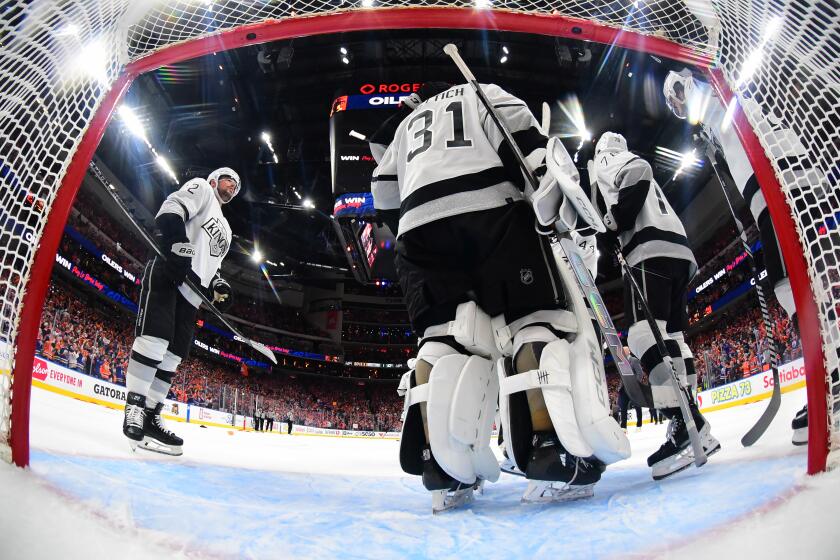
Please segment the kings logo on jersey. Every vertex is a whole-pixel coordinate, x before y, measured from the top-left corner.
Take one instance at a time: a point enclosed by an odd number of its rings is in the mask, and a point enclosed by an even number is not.
[[[217,217],[211,218],[202,225],[202,229],[206,232],[209,237],[209,245],[211,257],[222,257],[227,253],[229,244],[228,233],[224,226]]]

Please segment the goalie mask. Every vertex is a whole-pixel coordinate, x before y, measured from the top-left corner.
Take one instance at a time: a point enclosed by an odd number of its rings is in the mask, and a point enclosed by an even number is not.
[[[689,111],[688,104],[694,92],[695,86],[694,78],[689,70],[684,70],[679,73],[670,71],[664,83],[663,90],[668,108],[680,119],[686,119]]]
[[[241,184],[239,176],[233,169],[226,167],[222,167],[212,172],[207,178],[208,182],[214,181],[216,185],[212,185],[216,196],[221,205],[229,202],[237,195],[241,188]],[[232,194],[226,200],[219,190],[219,182],[223,179],[229,179],[234,182],[235,186]]]
[[[621,134],[613,132],[605,132],[599,139],[595,148],[595,154],[596,156],[603,151],[627,151],[627,141]]]

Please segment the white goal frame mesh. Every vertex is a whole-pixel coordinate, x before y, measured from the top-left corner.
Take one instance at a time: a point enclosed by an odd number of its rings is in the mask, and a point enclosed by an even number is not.
[[[28,463],[28,411],[34,349],[41,309],[58,243],[73,200],[111,114],[133,79],[142,72],[214,51],[298,36],[376,29],[405,28],[499,29],[604,42],[668,57],[704,68],[721,96],[740,100],[733,121],[751,160],[771,213],[794,290],[807,368],[810,421],[809,473],[824,470],[829,449],[840,447],[838,407],[840,353],[840,254],[840,199],[836,192],[840,139],[840,9],[835,2],[710,0],[663,0],[655,1],[503,0],[363,0],[187,0],[0,0],[0,246],[3,252],[0,264],[0,456],[24,466]],[[800,148],[776,133],[780,124],[795,131]],[[782,24],[771,37],[766,31],[775,20]],[[739,106],[758,107],[745,112]]]

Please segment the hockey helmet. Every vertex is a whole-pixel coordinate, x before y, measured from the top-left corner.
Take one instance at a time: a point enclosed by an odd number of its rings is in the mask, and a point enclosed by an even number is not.
[[[595,147],[595,154],[596,156],[603,151],[627,151],[628,148],[626,139],[621,134],[609,131],[602,134]]]
[[[670,71],[663,85],[663,91],[666,101],[667,106],[678,118],[683,119],[687,118],[689,110],[688,105],[695,88],[695,82],[690,70],[686,69],[678,73],[679,72]]]
[[[232,169],[228,167],[223,167],[215,170],[207,178],[208,182],[215,181],[216,185],[213,192],[217,192],[216,188],[220,179],[225,178],[233,180],[235,184],[234,193],[230,200],[237,195],[240,190],[241,186],[239,175]],[[222,201],[220,198],[220,202],[225,203],[230,201]]]

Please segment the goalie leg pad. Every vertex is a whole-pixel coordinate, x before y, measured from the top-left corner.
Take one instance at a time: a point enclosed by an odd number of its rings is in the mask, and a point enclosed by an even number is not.
[[[492,362],[479,356],[449,355],[439,358],[432,369],[429,383],[427,410],[429,437],[432,454],[445,472],[462,483],[473,484],[478,477],[495,482],[500,474],[498,463],[490,448],[490,439],[498,395],[498,381],[492,369]]]
[[[400,463],[403,471],[409,474],[423,475],[423,454],[428,445],[424,417],[425,413],[423,409],[428,397],[428,382],[429,372],[440,357],[448,355],[459,355],[456,349],[442,342],[432,341],[422,344],[415,362],[415,368],[409,372],[409,386],[404,394],[404,419],[401,432],[400,445]]]
[[[605,377],[600,360],[601,354],[596,344],[579,334],[573,343],[555,337],[542,348],[539,359],[539,368],[500,379],[500,407],[504,421],[510,422],[510,395],[532,389],[540,390],[554,429],[563,447],[574,456],[585,458],[593,456],[607,464],[629,457],[630,452],[629,441],[611,415]],[[507,440],[509,455],[514,456],[520,470],[525,470],[525,465],[515,451],[522,443],[514,441],[517,436],[509,428],[510,436]]]

